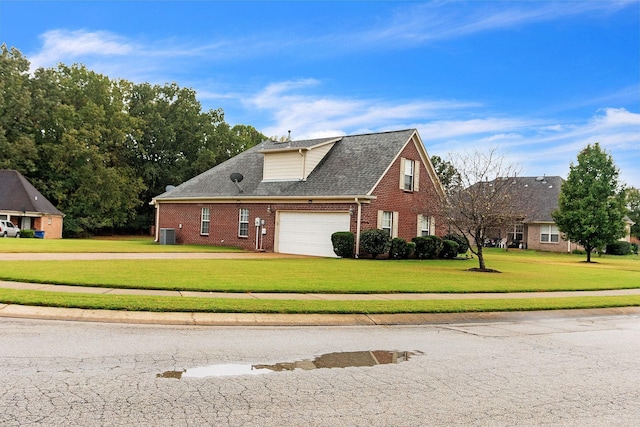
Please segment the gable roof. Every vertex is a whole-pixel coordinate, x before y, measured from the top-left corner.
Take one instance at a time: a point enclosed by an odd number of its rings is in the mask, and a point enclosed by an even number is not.
[[[410,139],[418,132],[414,129],[397,131],[279,143],[272,141],[267,141],[248,150],[191,179],[169,191],[158,196],[153,200],[208,199],[278,198],[297,197],[302,198],[325,197],[357,197],[370,196],[380,178]],[[263,182],[264,153],[270,150],[311,148],[333,142],[336,142],[305,180],[278,182]],[[244,179],[236,185],[230,178],[231,173],[241,173]]]
[[[25,177],[15,170],[0,170],[0,210],[7,211],[24,212],[57,215],[63,216],[65,215],[61,212],[38,191]]]

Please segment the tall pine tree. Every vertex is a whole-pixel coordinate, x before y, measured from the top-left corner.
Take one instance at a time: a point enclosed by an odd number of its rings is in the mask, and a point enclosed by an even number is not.
[[[571,164],[568,178],[562,187],[559,198],[559,207],[552,215],[560,231],[565,234],[566,238],[583,246],[587,253],[587,262],[591,262],[591,252],[596,248],[600,249],[624,235],[625,192],[618,180],[619,171],[615,165],[612,157],[600,147],[599,143],[595,143],[592,147],[591,143],[578,154],[577,165]]]

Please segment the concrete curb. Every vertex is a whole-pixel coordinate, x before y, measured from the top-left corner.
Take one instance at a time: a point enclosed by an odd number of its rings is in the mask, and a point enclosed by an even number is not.
[[[542,311],[507,312],[453,313],[378,314],[271,314],[249,313],[216,313],[166,312],[162,313],[101,310],[88,310],[72,308],[65,308],[26,306],[11,304],[0,304],[0,317],[8,318],[113,323],[197,326],[368,326],[417,325],[467,323],[509,322],[533,319],[544,319],[631,315],[640,315],[640,307],[630,307],[599,309],[556,310]]]

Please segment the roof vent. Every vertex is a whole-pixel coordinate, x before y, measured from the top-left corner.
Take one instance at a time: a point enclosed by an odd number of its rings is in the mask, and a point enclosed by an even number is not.
[[[171,191],[176,188],[175,186],[171,185],[167,185],[165,188],[165,192],[167,192]]]
[[[544,181],[544,177],[542,176],[538,176],[537,178],[536,176],[536,181],[540,182]]]

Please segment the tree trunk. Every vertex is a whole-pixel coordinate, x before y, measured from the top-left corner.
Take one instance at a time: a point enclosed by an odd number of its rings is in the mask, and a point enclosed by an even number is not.
[[[487,268],[486,267],[483,255],[483,249],[482,245],[479,245],[478,248],[477,253],[479,265],[479,269],[482,271],[483,271]]]
[[[589,263],[591,262],[591,253],[593,248],[589,246],[588,245],[585,249],[587,253],[587,258],[586,262]]]

